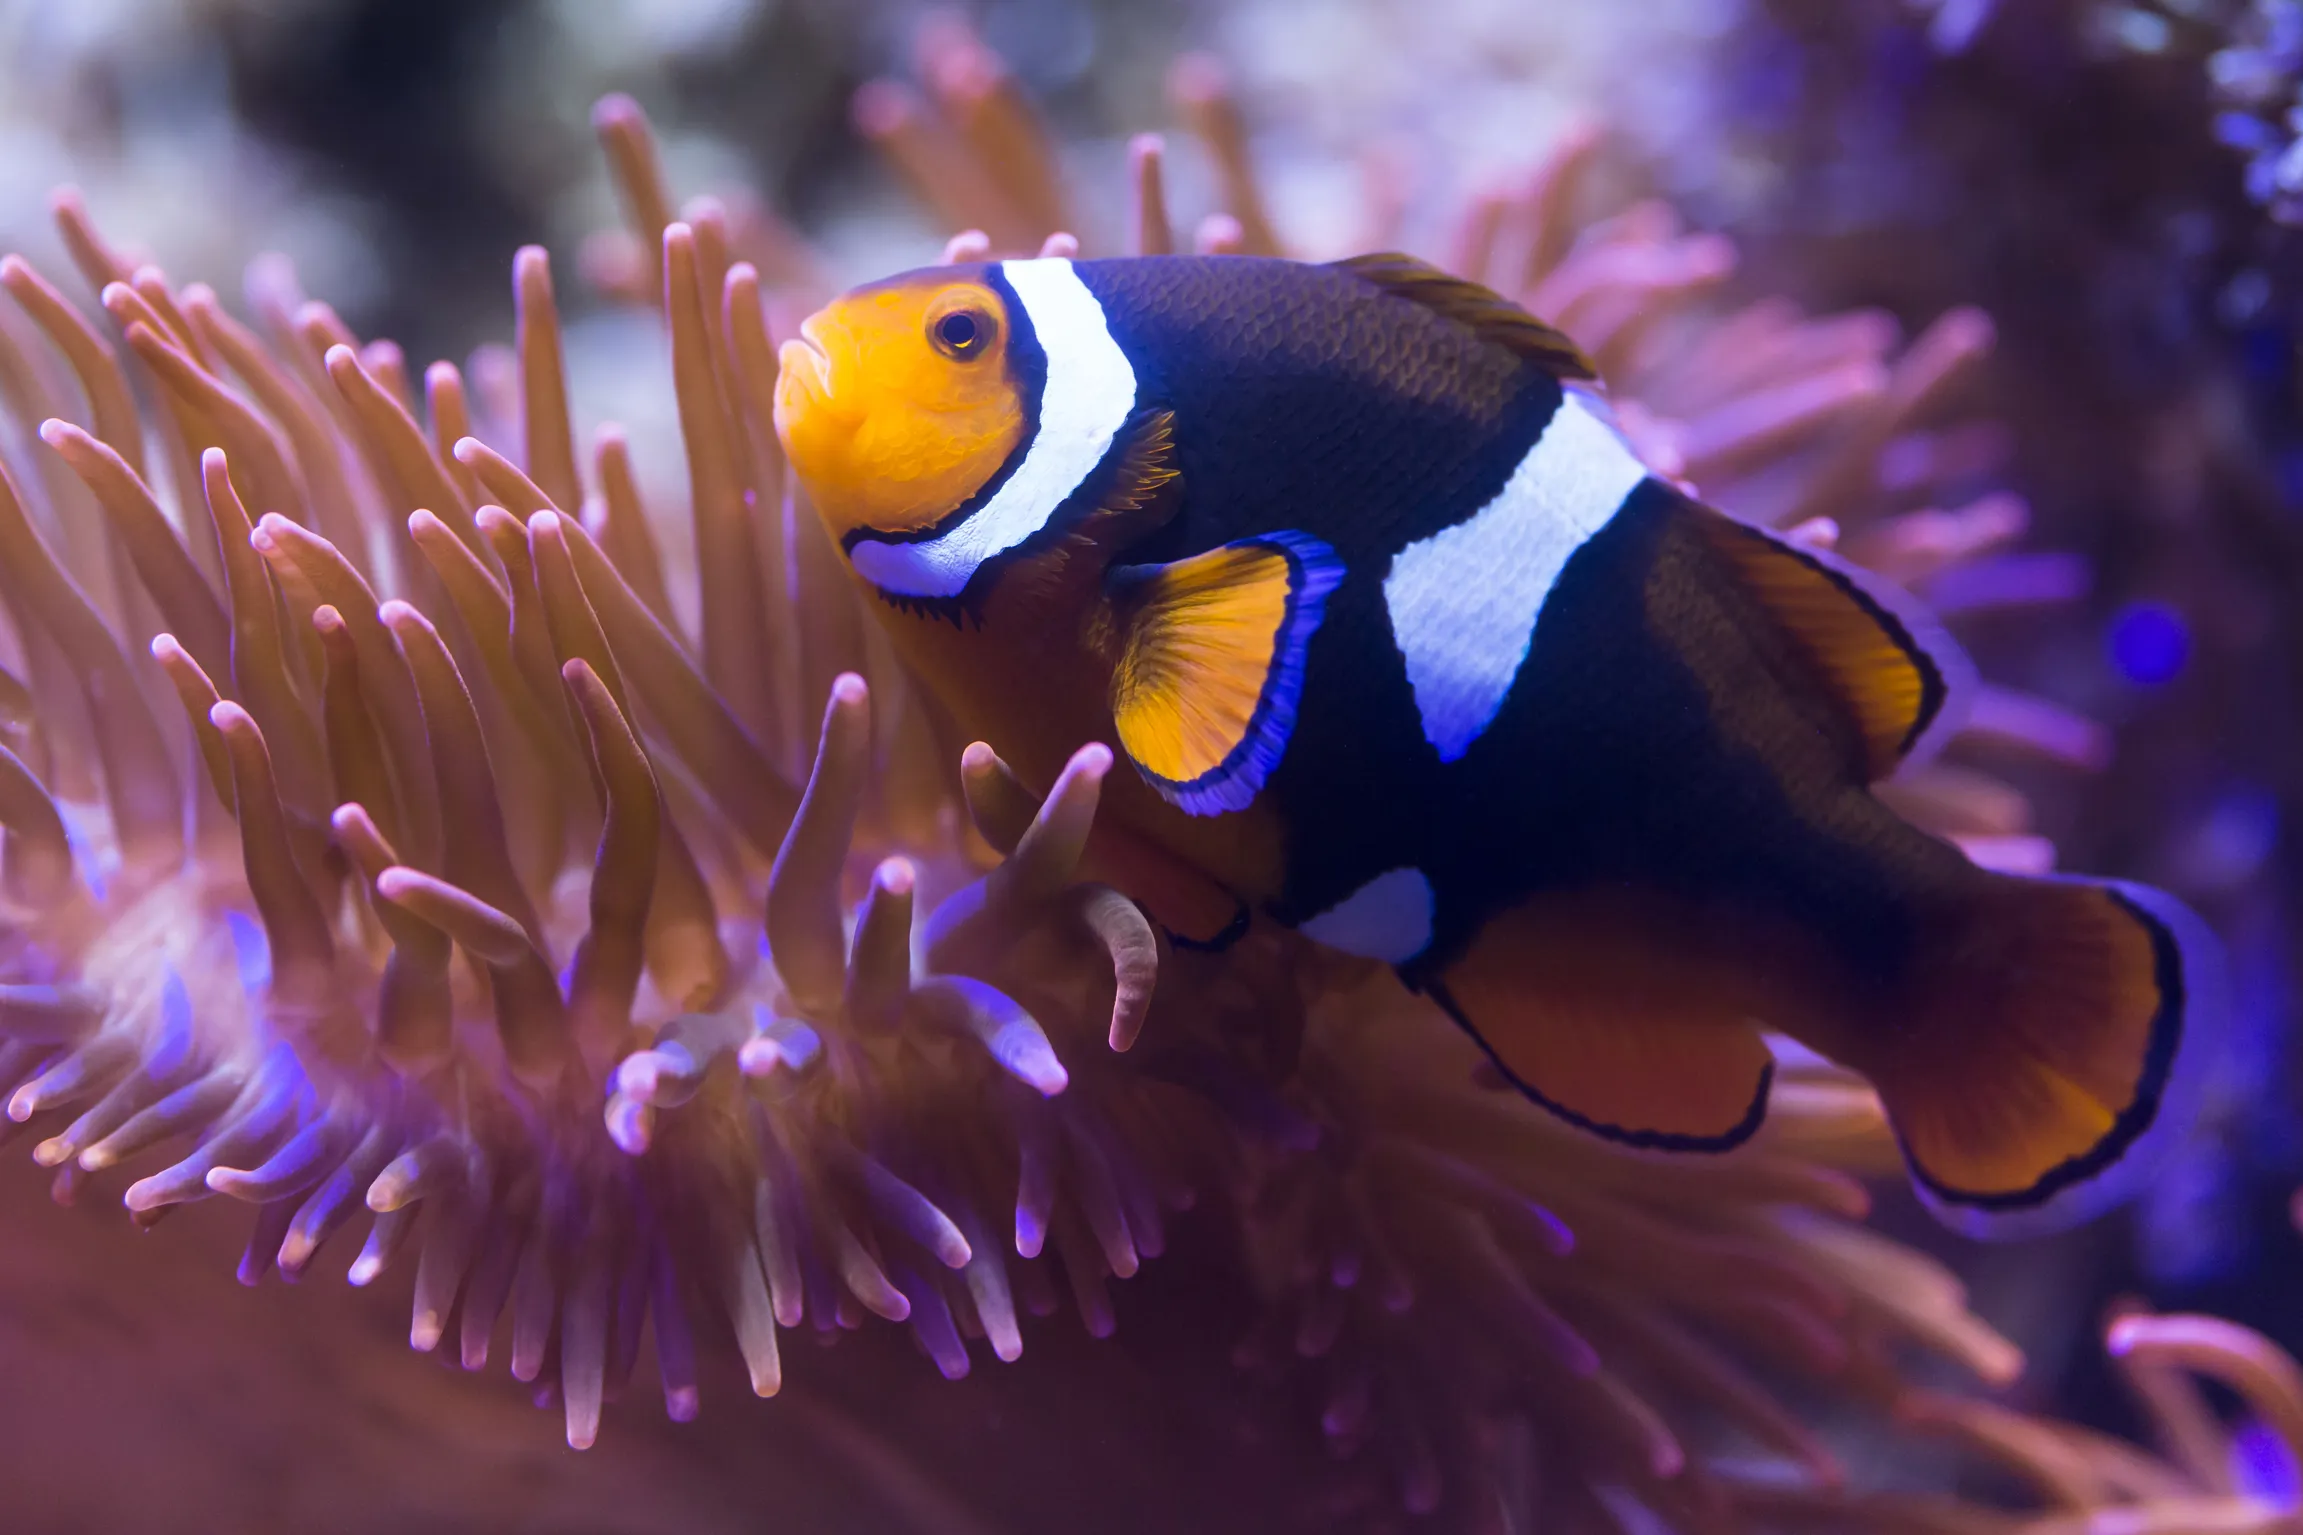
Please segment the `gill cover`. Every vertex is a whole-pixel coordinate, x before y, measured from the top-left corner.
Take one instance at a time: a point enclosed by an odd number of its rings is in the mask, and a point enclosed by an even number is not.
[[[1112,573],[1127,638],[1111,684],[1116,732],[1130,759],[1163,797],[1192,815],[1242,810],[1250,804],[1282,757],[1293,729],[1311,636],[1320,625],[1326,599],[1343,578],[1343,565],[1329,545],[1300,532],[1284,531],[1239,541],[1168,565]]]
[[[812,499],[860,575],[891,596],[937,599],[957,597],[985,563],[1036,535],[1109,456],[1136,411],[1135,369],[1110,332],[1102,307],[1066,259],[1001,262],[954,281],[954,269],[931,269],[861,289],[836,301],[802,327],[818,356],[786,346],[786,365],[802,374],[778,394],[778,427]],[[936,332],[956,306],[986,318],[995,331],[988,349],[957,356]]]
[[[937,525],[1001,471],[1023,440],[1037,402],[1036,379],[1019,380],[1010,360],[1013,329],[1008,296],[982,269],[944,268],[910,273],[848,292],[813,314],[781,349],[775,411],[777,430],[789,460],[836,543],[864,531],[901,535]]]

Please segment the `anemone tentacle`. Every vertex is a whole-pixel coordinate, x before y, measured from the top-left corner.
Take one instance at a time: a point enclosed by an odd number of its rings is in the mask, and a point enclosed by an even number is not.
[[[1086,746],[1040,800],[983,746],[943,742],[784,476],[769,425],[772,287],[811,282],[809,261],[748,262],[741,221],[707,199],[677,218],[643,117],[613,100],[596,117],[626,201],[632,290],[665,310],[700,570],[666,560],[621,432],[601,433],[588,480],[575,449],[548,258],[531,247],[514,259],[517,348],[471,376],[437,363],[415,384],[396,348],[360,340],[273,260],[249,275],[254,324],[114,252],[74,198],[59,223],[116,328],[110,340],[17,257],[0,272],[82,395],[37,400],[37,473],[0,451],[0,1093],[63,1200],[115,1183],[138,1224],[217,1193],[255,1207],[242,1280],[300,1276],[364,1212],[352,1283],[413,1263],[412,1345],[481,1368],[508,1333],[509,1367],[589,1445],[651,1331],[671,1416],[699,1410],[698,1349],[731,1340],[758,1395],[782,1386],[781,1332],[903,1324],[941,1376],[1019,1357],[1034,1320],[1068,1306],[1099,1337],[1119,1325],[1122,1282],[1187,1239],[1235,1251],[1260,1316],[1236,1358],[1308,1415],[1343,1467],[1308,1523],[1388,1528],[1401,1508],[1482,1529],[1525,1514],[1587,1524],[1631,1503],[1684,1528],[1992,1528],[1984,1511],[1859,1495],[1795,1404],[1810,1392],[1935,1428],[2031,1472],[2050,1509],[2218,1496],[2200,1465],[2162,1467],[2070,1428],[1916,1396],[1893,1356],[1920,1349],[1997,1384],[2022,1363],[1940,1267],[1859,1225],[1892,1147],[1869,1089],[1817,1063],[1786,1061],[1766,1130],[1733,1157],[1671,1164],[1583,1140],[1500,1090],[1453,1027],[1387,977],[1259,922],[1220,956],[1170,944],[1146,911],[1209,893],[1095,823],[1108,750]],[[1733,252],[1648,205],[1576,234],[1573,189],[1588,135],[1465,225],[1457,266],[1559,318],[1609,374],[1616,423],[1659,472],[1695,479],[1720,503],[1920,585],[1989,558],[2022,531],[2021,507],[1998,494],[1953,495],[1994,448],[1942,416],[1990,342],[1982,317],[1956,313],[1904,348],[1881,317],[1699,309]],[[880,86],[858,116],[901,161],[974,167],[927,188],[956,224],[955,258],[1069,240],[1055,164],[996,62],[973,53],[918,94]],[[2300,1419],[2254,1341],[2138,1318],[2114,1337],[2158,1401],[2181,1395],[2176,1366],[2230,1377],[2293,1439]],[[1938,766],[1897,786],[1904,807],[1989,859],[2038,859],[2021,796],[1975,768]],[[1199,228],[1201,248],[1279,248],[1223,79],[1195,66],[1176,87],[1215,154],[1228,211]],[[2008,694],[1973,727],[2069,759],[2092,755],[2085,723]],[[1132,153],[1138,245],[1174,242],[1156,144]],[[1751,1475],[1722,1446],[1758,1445],[1776,1465]]]

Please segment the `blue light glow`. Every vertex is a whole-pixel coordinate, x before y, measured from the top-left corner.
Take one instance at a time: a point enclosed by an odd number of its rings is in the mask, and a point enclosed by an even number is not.
[[[2146,687],[2164,686],[2182,673],[2189,658],[2192,634],[2181,615],[2165,605],[2147,602],[2130,604],[2115,617],[2108,632],[2108,647],[2113,664],[2125,679]]]

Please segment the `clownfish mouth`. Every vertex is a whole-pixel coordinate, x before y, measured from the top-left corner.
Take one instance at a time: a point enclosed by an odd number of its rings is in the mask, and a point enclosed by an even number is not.
[[[779,350],[774,414],[779,439],[804,479],[820,479],[844,462],[860,413],[840,407],[833,386],[834,363],[829,351],[815,336],[804,333],[783,343]]]
[[[1002,363],[992,356],[959,355],[933,323],[966,312],[984,335],[996,333],[998,295],[961,284],[940,271],[923,278],[859,289],[811,315],[780,348],[775,419],[787,462],[835,542],[847,549],[850,535],[920,539],[991,480],[1017,449],[1025,432],[1024,406]]]
[[[779,368],[784,378],[791,380],[815,402],[827,405],[831,403],[830,372],[830,357],[821,344],[804,332],[799,336],[785,341],[779,349]]]

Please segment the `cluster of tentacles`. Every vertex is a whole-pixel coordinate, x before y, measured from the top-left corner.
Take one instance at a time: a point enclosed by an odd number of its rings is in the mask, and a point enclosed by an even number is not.
[[[242,1278],[303,1275],[353,1216],[369,1219],[353,1283],[413,1258],[412,1344],[482,1366],[498,1342],[586,1445],[649,1335],[672,1415],[697,1410],[697,1347],[731,1337],[762,1395],[780,1382],[779,1331],[904,1323],[943,1376],[1021,1351],[1028,1319],[1070,1307],[1093,1334],[1116,1325],[1111,1284],[1162,1253],[1174,1211],[1215,1204],[1256,1285],[1242,1366],[1305,1401],[1342,1464],[1319,1527],[1438,1514],[1460,1528],[1621,1528],[1634,1506],[1684,1528],[1974,1529],[1999,1516],[1953,1502],[1857,1495],[1793,1403],[1815,1393],[1953,1431],[2025,1470],[2048,1508],[2196,1509],[2244,1529],[2259,1512],[2211,1463],[2212,1421],[2168,1365],[2230,1376],[2290,1442],[2303,1444],[2303,1394],[2260,1345],[2139,1318],[2122,1334],[2184,1444],[2164,1463],[2072,1430],[1909,1387],[1901,1356],[1928,1349],[2000,1383],[2021,1364],[1937,1265],[1856,1225],[1892,1152],[1869,1090],[1815,1063],[1787,1068],[1761,1139],[1717,1162],[1662,1161],[1586,1142],[1485,1080],[1469,1043],[1387,977],[1258,924],[1220,955],[1171,946],[1130,896],[1197,899],[1192,879],[1094,825],[1108,751],[1089,745],[1042,797],[980,746],[948,758],[776,458],[766,284],[720,204],[675,220],[637,110],[611,101],[599,119],[634,225],[591,263],[661,297],[692,491],[693,591],[663,557],[619,431],[578,468],[547,262],[534,250],[515,262],[518,346],[412,379],[396,348],[359,341],[276,262],[251,272],[246,325],[209,292],[123,258],[65,196],[58,224],[114,327],[107,335],[20,259],[0,265],[0,578],[10,671],[0,682],[0,1091],[63,1200],[138,1164],[121,1197],[141,1224],[215,1194],[256,1208]],[[1896,503],[1974,477],[1990,443],[1925,421],[1989,334],[1957,315],[1902,353],[1875,317],[1811,320],[1778,305],[1705,321],[1684,308],[1730,253],[1643,207],[1569,239],[1579,146],[1468,222],[1457,265],[1547,304],[1610,370],[1635,435],[1731,507],[1831,538],[1824,511],[1877,510],[1842,546],[1908,580],[1965,570],[2021,528],[2007,501],[1903,512]],[[944,33],[930,100],[882,87],[861,114],[915,156],[973,168],[1023,229],[1062,205],[1012,82],[965,33]],[[1906,797],[1982,855],[2036,862],[2019,797],[1992,779],[1940,768]],[[1200,243],[1252,249],[1271,240],[1222,83],[1197,65],[1179,78],[1237,199]],[[2040,705],[2006,697],[1977,727],[2083,758],[2094,736]],[[1170,242],[1156,144],[1137,146],[1139,247]]]

